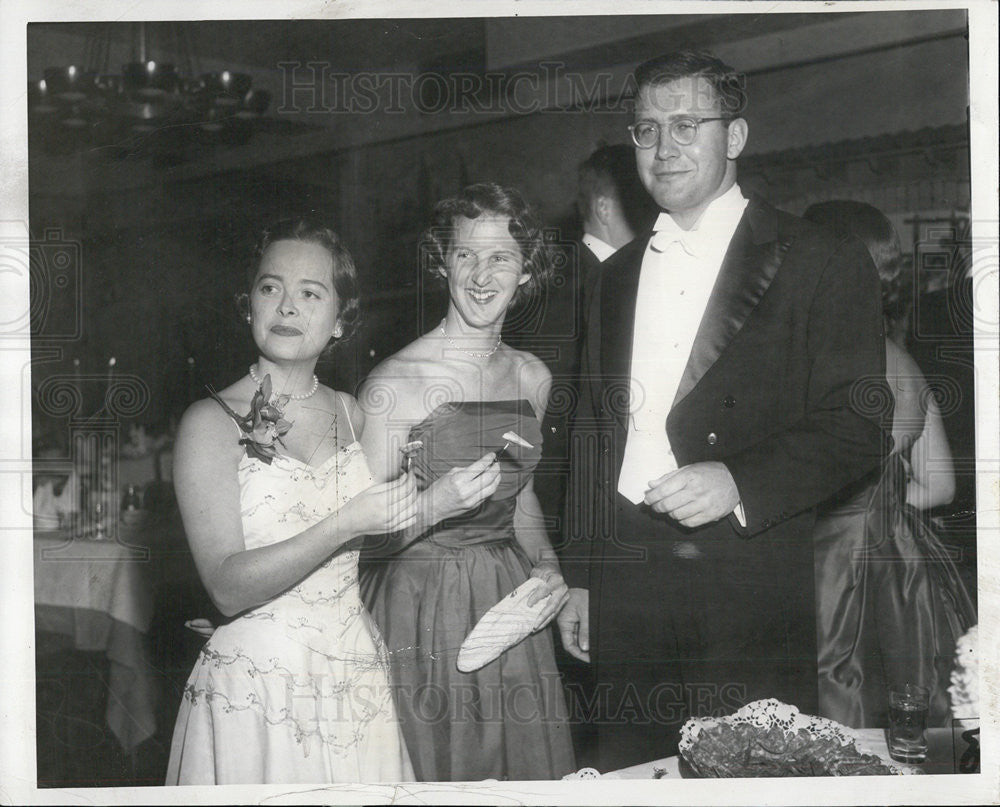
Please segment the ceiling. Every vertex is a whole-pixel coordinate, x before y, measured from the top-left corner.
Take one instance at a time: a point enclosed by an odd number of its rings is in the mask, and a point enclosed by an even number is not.
[[[694,44],[713,49],[758,81],[782,82],[759,107],[761,140],[776,148],[841,138],[837,124],[841,117],[856,129],[859,117],[830,108],[839,118],[823,126],[814,125],[815,98],[836,81],[836,97],[877,96],[882,88],[857,85],[857,72],[868,65],[857,59],[848,72],[822,60],[865,49],[892,47],[962,32],[965,18],[961,11],[960,12],[780,13],[389,19],[265,20],[154,22],[31,23],[26,34],[28,79],[42,78],[46,67],[75,64],[116,74],[126,62],[137,60],[141,33],[145,36],[147,58],[175,63],[182,75],[197,77],[200,73],[227,69],[251,74],[254,87],[268,91],[273,100],[251,144],[192,155],[180,173],[211,173],[414,137],[446,128],[491,122],[505,113],[431,115],[383,104],[366,115],[331,104],[328,108],[312,108],[310,90],[300,91],[291,85],[309,80],[309,63],[316,64],[314,86],[327,93],[332,83],[324,72],[385,74],[396,70],[412,79],[428,73],[542,74],[543,62],[562,62],[585,86],[599,70],[621,83],[638,62],[669,50]],[[950,86],[918,102],[885,105],[903,115],[896,121],[868,109],[859,119],[871,122],[874,134],[939,123],[933,114],[921,114],[936,97],[963,95]],[[38,162],[35,185],[63,193],[74,155],[59,154]],[[152,179],[136,171],[118,174],[117,183],[148,184]],[[802,126],[789,121],[788,105],[809,111]],[[925,51],[911,47],[897,52],[917,57]],[[99,159],[104,153],[95,149],[88,155]]]
[[[334,70],[401,70],[435,64],[456,56],[477,60],[479,69],[511,69],[554,57],[597,67],[633,63],[676,43],[694,41],[713,46],[726,41],[757,36],[817,22],[817,14],[681,15],[387,19],[143,22],[148,56],[173,61],[185,69],[185,54],[192,55],[195,69],[214,69],[216,63],[271,72],[281,61],[320,62]],[[138,58],[140,22],[89,23],[33,23],[28,26],[27,53],[28,79],[40,79],[46,66],[87,62],[116,73],[123,62]],[[96,65],[87,50],[97,45],[102,52]]]
[[[143,23],[150,56],[182,53],[188,47],[197,61],[224,59],[238,66],[273,69],[277,63],[291,59],[303,62],[322,61],[335,69],[352,70],[364,69],[377,70],[396,69],[419,64],[430,56],[486,46],[483,19],[444,19],[387,20],[369,19],[338,21],[292,20],[270,20],[162,22]],[[112,58],[110,70],[119,70],[114,57],[124,58],[137,49],[140,23],[36,23],[28,27],[28,78],[39,78],[45,66],[85,57],[87,40],[110,39]]]

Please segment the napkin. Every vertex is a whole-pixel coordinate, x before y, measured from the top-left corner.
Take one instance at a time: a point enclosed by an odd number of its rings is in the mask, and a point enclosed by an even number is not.
[[[487,612],[467,636],[460,649],[457,661],[459,672],[471,672],[477,670],[496,659],[504,652],[526,638],[534,629],[540,613],[547,606],[548,595],[529,607],[526,602],[537,590],[546,588],[544,581],[538,578],[529,578]]]

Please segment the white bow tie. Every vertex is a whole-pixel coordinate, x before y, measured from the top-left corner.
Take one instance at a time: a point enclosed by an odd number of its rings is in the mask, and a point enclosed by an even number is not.
[[[697,232],[684,230],[672,223],[672,225],[655,231],[649,245],[655,252],[664,253],[672,243],[677,242],[688,255],[696,258],[702,251],[702,246],[699,241]]]

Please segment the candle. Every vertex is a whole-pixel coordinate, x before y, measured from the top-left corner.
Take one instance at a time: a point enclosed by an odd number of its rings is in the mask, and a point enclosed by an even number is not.
[[[78,417],[82,416],[84,409],[84,392],[82,383],[80,359],[75,357],[72,361],[73,367],[73,381],[74,387],[77,392],[79,401],[80,402],[78,407],[71,417]]]
[[[113,372],[116,364],[116,360],[113,356],[108,359],[107,387],[105,395],[104,408],[109,407],[109,402],[111,394],[113,379]]]

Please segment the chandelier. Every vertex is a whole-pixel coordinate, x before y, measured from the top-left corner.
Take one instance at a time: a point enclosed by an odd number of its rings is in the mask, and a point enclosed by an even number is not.
[[[174,23],[168,24],[175,58],[187,68],[183,74],[173,62],[155,60],[148,48],[146,23],[138,23],[132,48],[133,61],[124,64],[119,75],[108,72],[113,39],[110,27],[86,41],[82,63],[44,68],[44,78],[28,82],[29,137],[48,153],[92,152],[111,157],[148,154],[171,162],[188,158],[193,147],[242,145],[249,140],[271,101],[269,92],[253,88],[249,74],[232,71],[198,72],[187,28]]]

